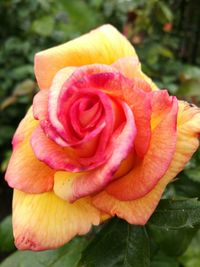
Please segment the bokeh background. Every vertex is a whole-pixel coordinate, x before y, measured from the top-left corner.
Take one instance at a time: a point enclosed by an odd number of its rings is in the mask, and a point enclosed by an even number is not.
[[[36,52],[67,41],[105,23],[110,23],[117,27],[130,41],[134,46],[142,63],[143,71],[153,79],[161,89],[166,87],[170,93],[195,104],[200,106],[200,0],[194,0],[78,0],[74,1],[62,0],[57,1],[51,0],[0,0],[0,121],[0,231],[0,260],[6,259],[15,249],[13,243],[11,224],[11,207],[12,191],[3,180],[4,174],[11,152],[11,138],[19,122],[23,117],[38,89],[33,72],[33,59]],[[200,197],[200,153],[198,150],[192,160],[178,177],[179,179],[169,186],[166,192],[166,196]],[[176,258],[177,265],[151,265],[159,267],[169,266],[200,267],[200,242],[194,241],[190,244],[193,234],[183,250],[177,255],[170,255]],[[191,246],[186,250],[189,244]]]

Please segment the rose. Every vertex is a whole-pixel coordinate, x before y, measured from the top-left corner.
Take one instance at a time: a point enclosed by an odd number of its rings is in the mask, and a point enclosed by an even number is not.
[[[136,53],[130,43],[112,26],[106,25],[66,44],[37,53],[35,59],[35,73],[41,91],[35,96],[32,107],[20,124],[13,138],[13,152],[6,174],[6,179],[10,186],[14,188],[13,209],[13,225],[16,246],[20,249],[42,250],[57,247],[65,243],[77,234],[81,235],[87,233],[91,227],[112,216],[116,215],[132,224],[145,224],[155,209],[167,184],[180,172],[198,147],[198,135],[200,131],[200,113],[199,109],[168,95],[167,90],[159,90],[148,77],[143,74]]]

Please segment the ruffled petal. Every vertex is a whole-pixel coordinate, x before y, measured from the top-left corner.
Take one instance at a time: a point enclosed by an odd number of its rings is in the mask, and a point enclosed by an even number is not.
[[[37,126],[38,122],[34,120],[32,113],[32,109],[30,109],[26,116],[21,122],[14,136],[13,141],[13,152],[5,175],[5,179],[11,187],[30,193],[39,193],[48,191],[52,189],[53,185],[54,179],[53,179],[55,171],[50,168],[36,158],[31,147],[30,142],[30,137],[33,131]]]
[[[73,204],[69,204],[68,202],[64,201],[51,192],[47,193],[34,195],[15,190],[14,192],[13,205],[13,225],[15,244],[17,248],[22,250],[29,249],[37,251],[41,250],[52,249],[63,245],[75,236],[78,235],[84,235],[90,230],[92,225],[98,225],[102,219],[108,218],[108,216],[101,216],[100,212],[91,204],[91,198],[85,198],[77,201]]]
[[[121,200],[131,200],[139,198],[145,195],[152,190],[167,170],[172,160],[176,147],[176,135],[177,113],[177,99],[174,97],[170,97],[163,91],[159,91],[161,92],[156,92],[156,99],[158,99],[157,95],[159,95],[159,99],[164,99],[165,104],[161,110],[154,106],[153,107],[153,112],[157,112],[160,118],[162,118],[156,126],[152,131],[152,134],[150,143],[149,148],[143,159],[138,161],[131,172],[130,172],[125,176],[115,181],[108,186],[106,190],[110,195],[112,195]]]
[[[111,215],[112,216],[116,215],[132,224],[136,224],[143,225],[147,222],[149,218],[155,209],[158,203],[167,184],[183,169],[185,165],[190,159],[193,154],[197,149],[199,145],[198,137],[200,133],[200,110],[196,107],[191,108],[188,103],[180,101],[179,102],[178,122],[177,129],[177,140],[176,151],[170,166],[168,170],[152,191],[151,191],[143,197],[135,200],[129,201],[121,201],[104,191],[94,197],[93,204],[98,208]]]
[[[76,39],[61,45],[49,49],[38,53],[35,57],[35,74],[40,88],[43,89],[49,88],[50,85],[55,74],[61,69],[68,66],[79,66],[97,63],[107,64],[111,64],[120,58],[127,56],[136,56],[135,50],[125,37],[116,30],[113,26],[109,25],[105,25],[97,29]]]

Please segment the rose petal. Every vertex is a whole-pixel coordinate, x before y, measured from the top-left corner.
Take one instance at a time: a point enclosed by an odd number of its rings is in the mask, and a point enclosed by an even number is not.
[[[21,122],[17,130],[13,139],[13,143],[14,149],[5,175],[5,179],[11,187],[30,193],[40,193],[48,191],[52,189],[54,180],[53,179],[54,175],[54,171],[36,158],[31,147],[30,142],[30,137],[32,132],[37,126],[38,122],[34,120],[32,113],[32,109],[30,109],[26,116]]]
[[[64,148],[58,145],[46,136],[44,132],[40,126],[38,126],[34,131],[32,135],[31,142],[32,148],[37,158],[52,168],[58,170],[62,170],[77,171],[75,172],[82,170],[82,167],[78,165],[78,163],[74,157],[74,153],[75,153],[71,148],[71,150],[68,148]]]
[[[152,94],[143,92],[149,88],[150,88],[146,82],[140,79],[136,79],[130,80],[126,78],[120,73],[111,72],[105,73],[98,73],[90,75],[86,78],[90,81],[90,85],[95,88],[104,91],[110,95],[119,98],[128,103],[132,110],[134,114],[135,121],[137,130],[137,135],[135,141],[135,147],[137,154],[141,157],[143,157],[148,149],[151,136],[151,127],[150,123],[152,110],[151,106],[152,98]]]
[[[35,119],[40,121],[49,119],[48,118],[48,96],[49,90],[41,90],[43,91],[39,91],[35,96],[33,100],[33,114]]]
[[[121,201],[110,195],[105,191],[101,192],[101,193],[94,197],[93,204],[98,208],[108,213],[112,216],[116,215],[132,224],[136,224],[143,225],[146,223],[156,207],[167,184],[182,170],[193,154],[197,149],[199,145],[198,136],[200,132],[200,110],[197,108],[191,108],[188,103],[179,101],[179,107],[177,129],[177,140],[176,151],[174,155],[170,166],[166,173],[161,179],[152,191],[151,191],[143,197],[135,200],[129,201]],[[121,187],[120,190],[124,190]]]
[[[118,59],[127,56],[136,56],[135,50],[125,37],[118,32],[113,26],[109,25],[105,25],[97,29],[76,39],[61,45],[43,51],[36,54],[35,59],[35,74],[40,88],[45,89],[50,87],[52,80],[55,74],[61,69],[68,66],[78,66],[92,64],[96,63],[111,64]]]
[[[118,199],[127,201],[139,198],[145,195],[152,190],[167,170],[171,162],[174,153],[176,148],[176,133],[177,111],[177,99],[174,97],[170,97],[170,101],[168,101],[169,96],[166,100],[166,109],[162,110],[164,111],[163,118],[159,124],[155,128],[152,132],[152,135],[149,148],[143,160],[139,160],[138,162],[131,172],[130,172],[125,176],[115,181],[107,187],[106,191]],[[160,99],[167,95],[164,93],[166,92],[160,91]]]
[[[75,70],[76,69],[72,67],[68,67],[60,70],[55,76],[53,80],[49,91],[48,108],[48,112],[50,124],[54,127],[59,134],[64,138],[65,134],[65,130],[63,126],[57,117],[57,106],[59,103],[58,101],[60,93],[61,90],[63,85],[69,78]]]
[[[112,108],[112,104],[111,100],[107,95],[102,92],[98,90],[94,90],[94,88],[90,88],[90,86],[81,81],[81,86],[77,87],[77,83],[73,84],[73,88],[69,87],[65,94],[61,95],[59,100],[60,104],[58,107],[58,118],[62,123],[65,129],[65,135],[67,140],[71,146],[76,146],[82,144],[86,142],[101,132],[104,127],[104,142],[102,142],[101,146],[104,146],[102,149],[103,151],[113,131],[114,119],[114,112]],[[70,131],[70,126],[74,123],[69,120],[70,111],[70,107],[73,106],[73,102],[76,102],[76,98],[80,99],[85,96],[88,96],[91,100],[94,98],[98,98],[98,101],[101,105],[103,109],[104,114],[94,129],[85,134],[82,140],[77,140],[74,135],[74,131]]]
[[[123,103],[122,104],[125,113],[127,122],[121,132],[114,137],[113,138],[113,149],[112,155],[105,165],[102,166],[93,171],[84,174],[70,175],[63,173],[56,173],[55,176],[60,175],[66,180],[66,183],[60,183],[59,178],[55,179],[55,184],[54,189],[56,194],[61,197],[71,202],[81,197],[92,194],[98,192],[104,188],[111,180],[115,178],[114,174],[118,169],[121,163],[128,155],[133,147],[134,141],[136,135],[136,131],[133,114],[127,104]],[[57,187],[57,181],[60,184]]]
[[[96,208],[91,205],[91,198],[85,198],[75,202],[73,205],[59,198],[53,192],[34,195],[15,190],[14,192],[13,205],[13,227],[16,247],[21,250],[28,249],[37,251],[41,250],[52,249],[57,247],[63,245],[75,236],[78,235],[84,235],[90,230],[92,225],[99,225],[101,213]]]
[[[32,135],[31,142],[32,148],[37,158],[52,168],[56,170],[64,170],[74,172],[78,172],[85,171],[93,169],[98,166],[102,165],[107,159],[112,151],[108,151],[112,148],[108,149],[107,153],[103,153],[102,149],[104,144],[103,135],[99,142],[99,146],[95,143],[99,140],[94,140],[94,143],[88,142],[85,147],[81,147],[76,149],[70,148],[71,147],[64,148],[60,146],[47,137],[44,132],[39,125],[34,131]],[[94,150],[93,146],[97,147],[95,155],[90,155]],[[84,149],[88,149],[85,152]],[[105,132],[105,136],[107,135]]]
[[[43,91],[39,91],[35,96],[33,100],[33,110],[34,118],[40,121],[40,124],[45,133],[50,139],[54,141],[61,146],[66,147],[67,145],[67,144],[59,135],[56,130],[51,124],[49,121],[48,108],[48,98],[49,90],[41,90]]]
[[[125,76],[129,78],[138,78],[142,80],[146,81],[146,84],[150,85],[151,90],[158,90],[157,86],[156,86],[150,78],[143,73],[141,69],[141,65],[138,59],[138,57],[125,57],[123,58],[122,58],[113,63],[112,66],[116,68],[119,71]],[[143,87],[143,90],[149,92],[149,86],[145,87]]]

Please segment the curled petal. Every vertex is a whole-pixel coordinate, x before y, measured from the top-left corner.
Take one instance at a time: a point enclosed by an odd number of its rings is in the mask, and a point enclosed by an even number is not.
[[[74,155],[74,151],[68,148],[64,148],[58,145],[46,136],[44,132],[40,126],[38,126],[34,131],[32,135],[31,142],[32,148],[37,158],[52,168],[58,170],[63,170],[61,169],[72,171],[80,171],[83,167],[79,166],[75,158],[73,161]],[[68,156],[70,155],[71,157]]]
[[[47,193],[34,195],[15,190],[13,200],[13,224],[15,243],[16,247],[21,250],[28,249],[37,251],[55,248],[64,244],[77,235],[84,235],[90,230],[92,225],[98,225],[102,219],[109,217],[107,216],[101,217],[101,213],[91,204],[91,198],[84,198],[75,202],[74,204],[69,204],[68,202],[64,201],[51,192]]]
[[[58,101],[60,93],[61,90],[63,85],[69,78],[75,70],[75,68],[71,67],[68,67],[61,69],[55,76],[53,80],[49,91],[48,106],[48,111],[50,124],[54,127],[59,134],[61,133],[61,136],[65,134],[65,131],[63,126],[61,122],[58,120],[57,115],[57,109],[59,101]]]
[[[198,136],[200,132],[200,110],[197,108],[191,108],[188,103],[179,101],[178,123],[177,126],[177,140],[176,151],[173,157],[173,159],[169,168],[165,175],[163,176],[153,190],[148,193],[144,196],[140,198],[130,201],[122,201],[104,191],[94,197],[93,204],[98,208],[108,213],[112,216],[116,215],[132,224],[136,224],[143,225],[146,223],[156,207],[167,184],[182,170],[193,154],[199,146]]]
[[[143,159],[138,161],[138,163],[134,166],[133,170],[123,177],[115,181],[108,186],[106,190],[110,195],[112,195],[121,200],[131,200],[139,198],[145,195],[155,187],[155,186],[168,169],[175,151],[176,147],[176,135],[177,113],[177,99],[171,96],[168,102],[169,95],[166,99],[166,108],[162,109],[163,114],[161,122],[153,129],[150,143],[149,148],[146,154]],[[160,98],[165,97],[165,92],[160,91]]]

